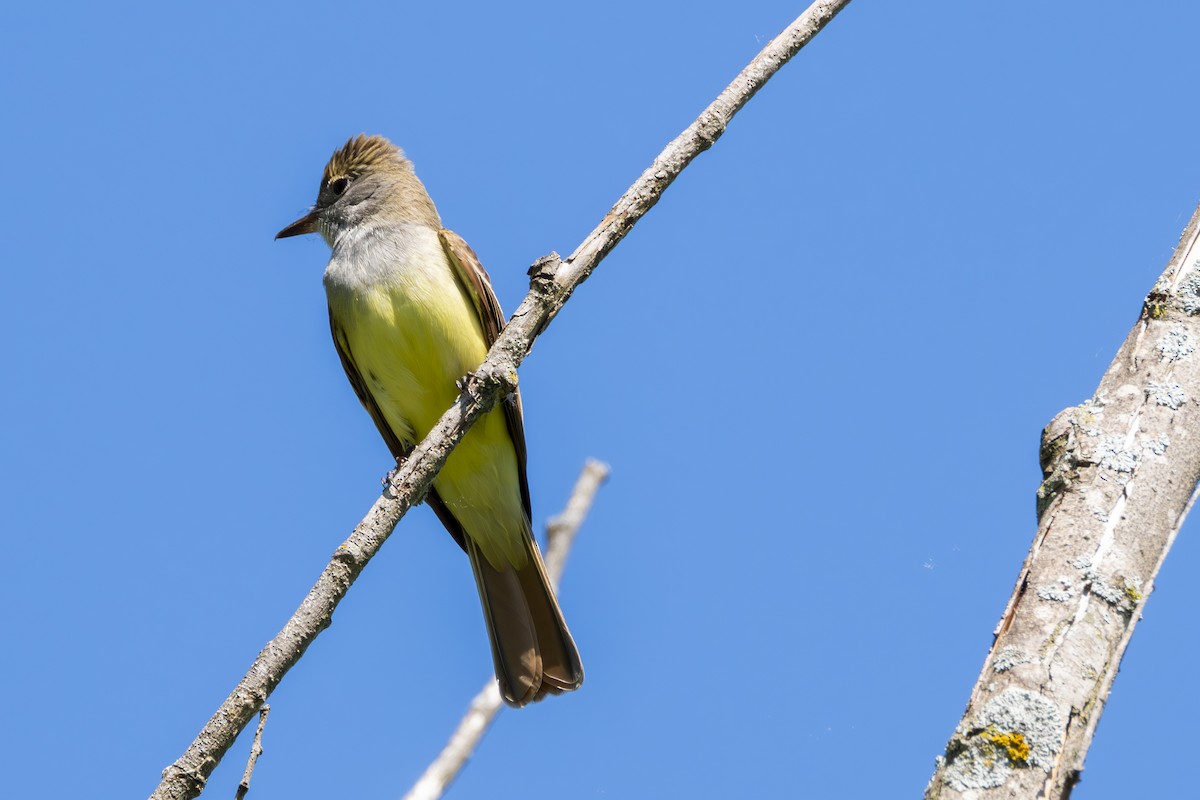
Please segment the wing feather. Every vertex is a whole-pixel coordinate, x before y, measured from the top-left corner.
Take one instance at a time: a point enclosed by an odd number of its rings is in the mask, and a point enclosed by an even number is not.
[[[438,233],[443,249],[460,283],[471,299],[478,315],[489,349],[494,343],[507,321],[491,284],[490,277],[469,245],[458,234],[442,228]],[[527,457],[519,388],[502,402],[505,418],[518,460],[518,469],[522,498],[527,518],[531,518],[531,503],[526,471]]]

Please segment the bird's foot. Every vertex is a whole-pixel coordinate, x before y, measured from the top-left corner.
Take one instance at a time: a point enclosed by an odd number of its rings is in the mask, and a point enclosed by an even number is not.
[[[461,392],[471,393],[470,388],[471,382],[475,380],[475,373],[473,372],[468,372],[463,377],[456,380],[455,383],[456,388]]]
[[[381,480],[381,484],[388,490],[394,494],[397,488],[395,483],[398,473],[406,460],[402,457],[397,459],[396,466],[389,470]]]

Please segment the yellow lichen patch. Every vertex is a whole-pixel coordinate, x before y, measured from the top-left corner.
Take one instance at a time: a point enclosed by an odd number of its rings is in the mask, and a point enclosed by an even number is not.
[[[993,728],[988,728],[982,736],[1004,752],[1013,764],[1026,764],[1032,751],[1028,741],[1021,732],[1002,732]]]
[[[1143,597],[1143,594],[1136,588],[1132,586],[1127,586],[1125,589],[1125,594],[1136,603],[1140,601]]]

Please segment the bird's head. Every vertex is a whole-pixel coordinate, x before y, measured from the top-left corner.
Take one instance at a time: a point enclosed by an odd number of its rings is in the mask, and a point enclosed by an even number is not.
[[[324,170],[316,202],[311,211],[279,232],[276,239],[318,232],[332,245],[339,233],[371,221],[383,223],[417,223],[438,229],[440,222],[436,210],[424,187],[415,175],[412,164],[399,148],[382,136],[361,134],[349,140],[333,154]]]

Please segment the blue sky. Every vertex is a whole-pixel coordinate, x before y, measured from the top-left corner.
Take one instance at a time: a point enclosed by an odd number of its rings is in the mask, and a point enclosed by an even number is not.
[[[502,716],[456,785],[451,797],[918,796],[963,708],[1033,533],[1039,430],[1056,412],[1089,398],[1200,196],[1194,76],[1197,3],[1059,2],[1026,12],[1004,4],[858,1],[764,89],[578,292],[521,369],[536,519],[558,512],[585,457],[607,460],[614,471],[572,553],[561,597],[589,676],[580,693]],[[690,6],[615,1],[604,4],[22,4],[7,10],[1,57],[7,248],[1,499],[6,510],[0,796],[145,797],[307,591],[329,555],[375,499],[389,456],[344,378],[329,337],[320,275],[328,253],[320,240],[271,241],[313,201],[323,162],[350,134],[380,132],[406,148],[444,217],[484,259],[506,310],[525,294],[527,265],[550,250],[569,253],[645,166],[803,6],[774,1]],[[439,748],[491,666],[468,563],[424,507],[406,519],[277,693],[251,797],[400,797]],[[1194,720],[1195,599],[1187,584],[1200,559],[1190,524],[1169,558],[1123,665],[1076,798],[1177,797],[1190,790]],[[210,796],[232,795],[250,744],[245,736],[211,779]]]

